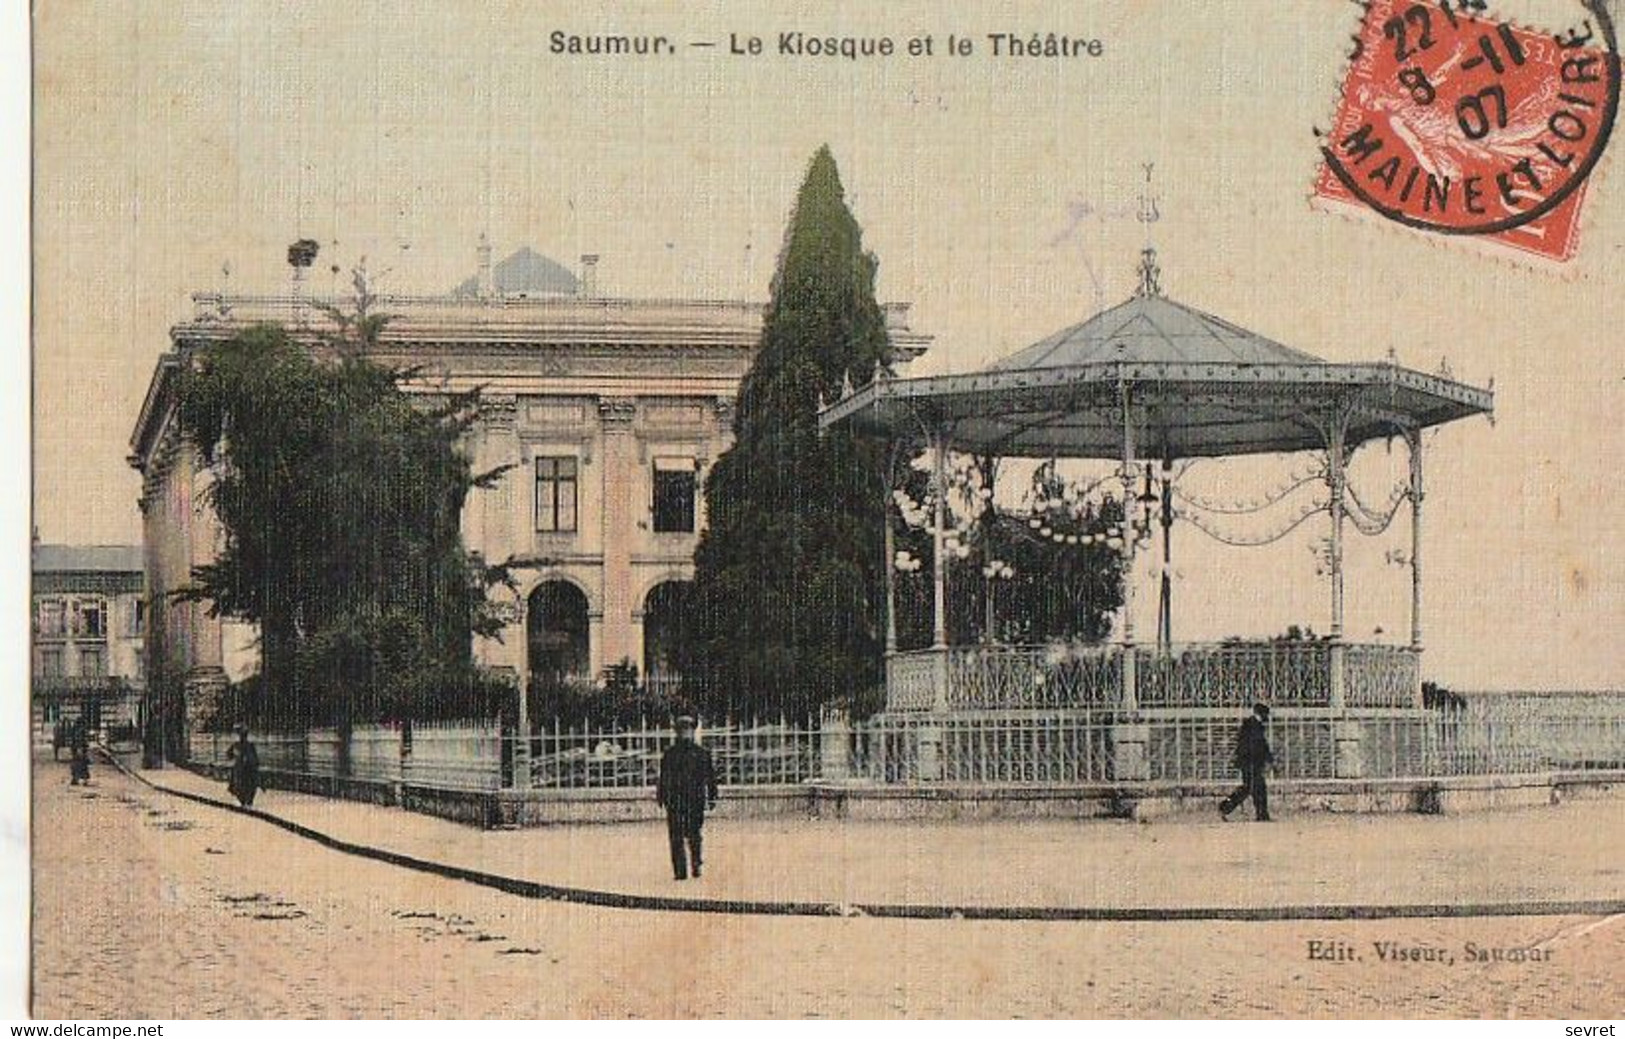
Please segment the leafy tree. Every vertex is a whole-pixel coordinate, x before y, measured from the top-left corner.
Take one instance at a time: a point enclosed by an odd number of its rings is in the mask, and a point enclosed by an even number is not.
[[[386,321],[371,311],[360,274],[356,314],[332,314],[334,331],[313,343],[297,341],[279,326],[261,325],[196,352],[180,383],[177,423],[216,475],[207,495],[220,520],[225,540],[215,561],[195,568],[184,597],[209,603],[211,613],[249,620],[260,627],[262,676],[254,696],[242,699],[261,724],[337,724],[466,709],[490,698],[472,664],[472,636],[501,630],[486,601],[485,587],[507,575],[463,550],[459,517],[468,492],[501,476],[500,470],[476,478],[458,445],[477,413],[477,393],[433,400],[404,392],[399,383],[411,375],[368,360]]]
[[[836,162],[826,146],[814,155],[797,197],[777,264],[758,352],[740,390],[732,447],[719,458],[705,484],[709,523],[697,550],[695,580],[680,657],[685,680],[695,683],[706,709],[745,715],[807,715],[830,698],[879,683],[883,649],[883,543],[882,446],[837,433],[821,437],[816,423],[819,400],[839,396],[844,381],[860,387],[892,362],[890,343],[873,288],[878,261],[862,247],[861,230],[846,204]]]

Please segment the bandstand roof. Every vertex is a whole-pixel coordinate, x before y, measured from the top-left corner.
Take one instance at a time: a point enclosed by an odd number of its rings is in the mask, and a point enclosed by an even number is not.
[[[976,373],[908,379],[880,378],[821,411],[821,428],[840,426],[903,437],[930,431],[942,436],[953,450],[1000,456],[1122,458],[1124,450],[1126,400],[1138,457],[1189,458],[1319,449],[1326,445],[1326,430],[1341,417],[1347,446],[1492,411],[1492,392],[1392,363],[1334,364],[1160,295],[1154,288],[1055,334]]]

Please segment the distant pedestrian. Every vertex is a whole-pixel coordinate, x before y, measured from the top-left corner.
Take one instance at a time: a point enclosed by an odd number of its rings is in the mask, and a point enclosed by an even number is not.
[[[227,790],[245,807],[252,806],[259,784],[259,763],[256,749],[249,739],[248,728],[240,726],[237,730],[238,740],[227,750],[227,760],[231,763]]]
[[[70,753],[70,785],[89,784],[90,777],[89,734],[82,718],[72,725],[67,736]]]
[[[63,720],[58,719],[53,727],[52,738],[53,760],[60,760],[60,752],[67,744],[67,726]]]
[[[1244,801],[1251,797],[1257,821],[1270,821],[1266,780],[1266,771],[1274,763],[1265,728],[1270,712],[1267,705],[1260,703],[1254,706],[1252,715],[1243,721],[1237,735],[1234,756],[1234,764],[1241,774],[1241,784],[1220,803],[1220,815],[1226,819]]]
[[[672,865],[675,879],[680,881],[701,876],[702,860],[702,829],[707,808],[714,808],[719,795],[711,754],[694,740],[696,724],[693,718],[684,716],[675,721],[676,741],[662,756],[656,792],[657,801],[666,811]]]

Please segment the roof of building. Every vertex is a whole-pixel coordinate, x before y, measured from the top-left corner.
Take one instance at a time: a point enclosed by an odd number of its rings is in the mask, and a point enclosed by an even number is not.
[[[1286,346],[1214,316],[1161,295],[1143,294],[1051,335],[1026,348],[989,366],[989,370],[1003,371],[1065,367],[1099,363],[1280,364],[1298,365],[1324,363],[1319,357]]]
[[[492,267],[492,291],[499,296],[572,295],[580,291],[580,282],[574,273],[557,262],[525,246]],[[453,290],[453,295],[461,297],[479,295],[481,290],[479,274],[464,281]]]
[[[907,437],[930,429],[952,449],[995,457],[1192,458],[1323,449],[1334,427],[1347,447],[1493,411],[1491,392],[1402,367],[1393,358],[1379,363],[1333,364],[1161,295],[1148,249],[1141,290],[1127,301],[1056,333],[974,374],[896,379],[882,375],[822,410],[819,422]]]
[[[94,572],[119,573],[141,573],[144,569],[143,548],[136,545],[71,545],[37,544],[33,546],[32,568],[35,573]]]

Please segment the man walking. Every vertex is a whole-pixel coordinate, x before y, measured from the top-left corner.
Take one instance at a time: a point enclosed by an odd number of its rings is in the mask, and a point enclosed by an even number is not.
[[[1257,821],[1270,821],[1265,772],[1274,761],[1265,730],[1270,711],[1267,705],[1260,703],[1254,705],[1253,714],[1242,722],[1237,735],[1234,762],[1242,777],[1241,785],[1222,801],[1219,807],[1221,817],[1225,819],[1246,799],[1251,797]]]
[[[83,718],[75,721],[69,731],[68,738],[70,753],[70,785],[88,784],[90,780],[90,767],[89,734]]]
[[[256,748],[250,741],[247,726],[238,726],[238,742],[228,749],[227,758],[230,763],[228,790],[243,807],[251,807],[259,787],[259,761]]]
[[[702,855],[701,833],[706,809],[715,807],[718,796],[718,789],[710,753],[694,741],[695,720],[684,715],[675,721],[676,741],[662,756],[656,792],[657,802],[666,810],[672,865],[676,881],[686,880],[691,872],[694,878],[701,877]]]

